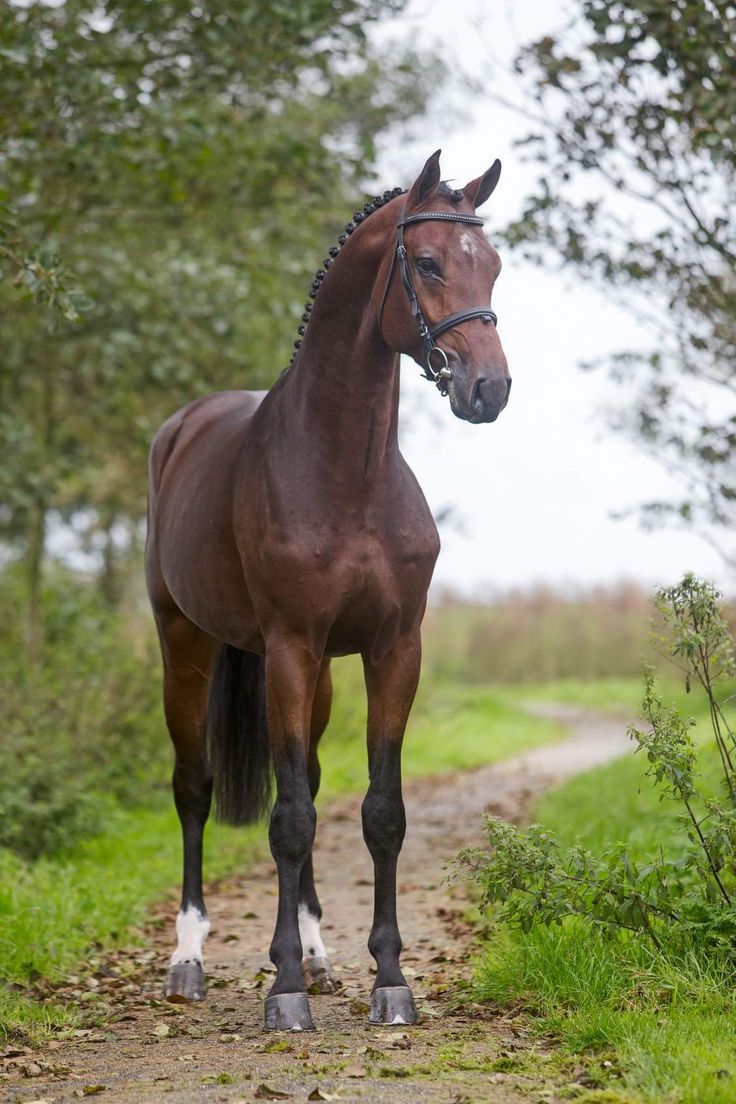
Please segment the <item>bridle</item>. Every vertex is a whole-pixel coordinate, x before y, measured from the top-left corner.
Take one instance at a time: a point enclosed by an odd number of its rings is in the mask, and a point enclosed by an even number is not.
[[[405,226],[422,221],[433,220],[462,223],[470,225],[483,225],[484,220],[477,216],[446,212],[427,212],[402,217],[397,224],[396,246],[382,294],[378,315],[378,330],[383,339],[382,324],[384,308],[398,259],[402,280],[424,349],[424,376],[433,382],[443,394],[447,394],[447,387],[452,374],[447,355],[443,349],[435,343],[435,339],[450,329],[476,317],[497,326],[497,315],[488,307],[472,308],[452,314],[432,326],[428,325],[423,314],[412,278],[403,232]],[[433,362],[438,354],[442,362],[436,368]]]

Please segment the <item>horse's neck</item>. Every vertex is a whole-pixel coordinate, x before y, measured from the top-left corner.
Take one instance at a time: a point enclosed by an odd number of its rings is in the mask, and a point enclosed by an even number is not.
[[[387,460],[398,452],[399,371],[397,355],[386,347],[379,334],[370,294],[375,279],[374,262],[344,255],[330,272],[316,299],[306,334],[282,391],[286,424],[297,448],[304,447],[304,461],[326,469],[343,482],[352,480],[363,484],[378,476]]]

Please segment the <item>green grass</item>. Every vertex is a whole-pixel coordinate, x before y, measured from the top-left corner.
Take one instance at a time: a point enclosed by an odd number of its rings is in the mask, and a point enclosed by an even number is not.
[[[493,934],[478,971],[478,996],[495,1003],[525,1008],[535,1016],[538,1030],[555,1034],[570,1051],[583,1055],[608,1089],[621,1089],[629,1100],[664,1101],[682,1104],[731,1104],[736,1098],[736,999],[727,970],[705,964],[694,956],[677,961],[627,937],[607,939],[576,919],[553,929],[534,928],[526,935],[502,927]],[[571,781],[545,795],[535,807],[534,819],[546,825],[563,845],[579,839],[595,853],[621,840],[639,857],[660,849],[675,853],[684,836],[672,804],[660,800],[643,773],[646,762],[632,751],[629,756]],[[697,717],[705,791],[715,792],[719,775],[716,753],[708,738],[703,699],[694,694],[682,703]],[[595,687],[534,687],[534,697],[543,695],[587,705],[594,702]],[[601,701],[623,703],[626,687],[617,681],[601,686]]]
[[[0,978],[23,985],[38,976],[56,981],[72,971],[93,944],[108,946],[130,938],[129,928],[143,920],[148,907],[179,882],[181,858],[179,827],[173,807],[167,796],[164,808],[126,812],[110,809],[110,831],[60,856],[42,858],[31,863],[0,849]],[[501,691],[436,686],[424,686],[418,698],[405,745],[405,772],[408,776],[436,773],[496,761],[521,750],[560,737],[563,728],[528,716]],[[367,781],[365,738],[365,698],[359,664],[348,659],[337,665],[334,715],[321,749],[324,799],[364,789]],[[243,870],[267,848],[264,825],[234,831],[211,821],[206,832],[205,874],[210,880],[235,869]],[[16,1027],[63,1026],[70,1014],[52,1005],[41,1006],[6,988],[0,988],[0,1032]]]
[[[618,677],[585,681],[570,679],[562,679],[504,688],[505,698],[516,703],[531,701],[552,701],[619,714],[623,717],[633,719],[640,703],[642,688],[642,677]],[[696,693],[688,696],[678,683],[668,673],[667,679],[661,683],[665,700],[675,702],[685,710],[702,712],[701,700]]]
[[[404,777],[423,776],[492,763],[563,736],[566,729],[556,723],[531,716],[523,710],[523,696],[517,697],[510,688],[470,686],[426,679],[421,683],[408,725],[403,748],[402,767]],[[364,790],[367,785],[367,757],[365,747],[366,706],[360,661],[355,657],[347,657],[334,665],[335,689],[332,718],[321,745],[322,778],[321,795],[325,797]]]
[[[55,982],[74,970],[93,945],[110,947],[130,939],[130,927],[144,920],[148,906],[180,880],[181,851],[178,821],[173,807],[162,811],[115,813],[114,830],[83,845],[63,857],[43,858],[29,865],[7,851],[0,851],[0,959],[4,981],[24,985],[38,976]],[[265,850],[265,835],[260,827],[236,830],[214,823],[208,828],[205,861],[210,879],[246,865]],[[39,1004],[6,987],[0,989],[0,1035],[20,1026],[27,1028],[66,1025],[72,1014],[50,1003]]]

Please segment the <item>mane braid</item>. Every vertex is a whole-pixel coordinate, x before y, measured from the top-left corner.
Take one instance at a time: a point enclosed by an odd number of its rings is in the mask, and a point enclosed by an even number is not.
[[[301,339],[306,332],[313,304],[326,273],[339,253],[341,248],[360,223],[376,210],[398,196],[406,193],[407,189],[397,187],[374,197],[364,205],[362,211],[353,212],[353,219],[346,224],[344,233],[339,236],[337,245],[331,246],[328,251],[328,255],[323,262],[323,267],[316,272],[315,277],[310,287],[308,300],[304,303],[304,310],[298,330],[300,336],[294,343],[294,351],[291,356],[289,363],[282,373],[286,374],[293,364],[301,344]]]

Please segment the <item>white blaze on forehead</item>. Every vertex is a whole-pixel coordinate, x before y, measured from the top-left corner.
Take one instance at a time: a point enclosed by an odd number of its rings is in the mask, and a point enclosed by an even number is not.
[[[298,918],[303,957],[327,957],[327,952],[321,937],[319,919],[304,906],[300,906],[298,912]]]
[[[210,928],[209,919],[192,906],[183,911],[179,912],[176,920],[177,946],[171,958],[171,965],[192,960],[202,963],[202,947]]]
[[[463,251],[470,255],[474,254],[476,250],[476,245],[469,233],[466,231],[462,231],[460,238],[460,244]]]

